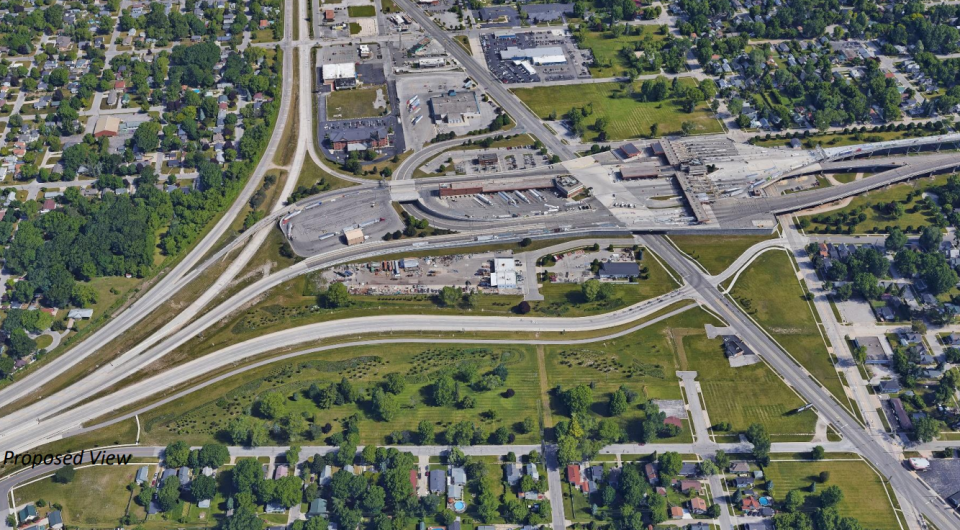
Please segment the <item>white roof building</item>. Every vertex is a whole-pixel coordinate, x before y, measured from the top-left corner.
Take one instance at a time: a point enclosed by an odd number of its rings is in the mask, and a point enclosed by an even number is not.
[[[322,67],[322,75],[324,80],[330,80],[356,77],[356,69],[354,63],[334,63],[332,64],[324,64]]]
[[[517,277],[514,259],[512,257],[508,258],[494,258],[494,270],[490,278],[491,286],[503,289],[513,289],[517,288]]]
[[[552,47],[542,47],[527,49],[522,49],[515,47],[509,47],[499,53],[501,60],[519,60],[528,59],[536,65],[565,63],[567,60],[562,48],[554,46]]]

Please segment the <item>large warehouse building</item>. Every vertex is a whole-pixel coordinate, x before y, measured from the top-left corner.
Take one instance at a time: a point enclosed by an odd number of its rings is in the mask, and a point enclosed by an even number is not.
[[[501,60],[510,61],[521,61],[528,60],[537,65],[545,65],[566,63],[567,61],[562,48],[554,46],[555,47],[540,47],[527,49],[523,49],[515,47],[509,47],[499,53]]]

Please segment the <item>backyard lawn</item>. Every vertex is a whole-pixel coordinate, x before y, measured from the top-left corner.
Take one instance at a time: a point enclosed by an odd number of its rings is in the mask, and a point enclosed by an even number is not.
[[[788,255],[780,251],[771,251],[760,256],[742,273],[731,291],[733,298],[783,347],[821,383],[835,395],[842,405],[848,404],[837,372],[828,354],[810,303],[803,298],[804,292],[797,280]],[[776,285],[776,290],[770,287]]]
[[[682,133],[682,122],[692,122],[696,127],[695,134],[721,132],[721,127],[706,103],[699,105],[693,113],[684,112],[676,101],[670,100],[658,102],[640,102],[635,97],[623,95],[619,83],[588,84],[514,89],[515,94],[542,119],[549,119],[552,113],[560,117],[575,107],[592,106],[593,113],[585,119],[590,126],[598,118],[606,118],[608,123],[607,130],[609,140],[618,140],[650,136],[650,125],[659,124],[658,136]],[[588,127],[584,141],[596,140],[597,133]],[[682,82],[693,84],[693,79],[683,79]],[[641,82],[635,84],[638,93]]]
[[[115,466],[100,466],[78,469],[74,480],[68,484],[56,484],[49,478],[15,489],[16,504],[20,505],[43,499],[49,504],[58,503],[63,506],[62,514],[65,525],[72,527],[81,526],[85,528],[94,527],[115,528],[119,519],[124,516],[130,495],[125,486],[133,481],[139,465],[117,465]],[[144,509],[133,503],[130,508],[139,519],[145,516]]]
[[[696,370],[711,423],[730,422],[733,433],[746,431],[751,423],[762,423],[776,442],[778,435],[814,434],[817,414],[811,410],[798,414],[792,413],[804,403],[764,362],[732,369],[723,352],[721,339],[708,339],[704,333],[683,336],[683,348],[686,365],[682,361],[680,370]]]
[[[773,481],[776,486],[772,497],[781,502],[790,490],[799,489],[808,497],[815,494],[808,494],[805,490],[821,471],[828,471],[830,475],[828,482],[824,484],[817,483],[817,492],[830,485],[838,485],[843,492],[843,499],[838,506],[839,515],[857,518],[864,528],[883,530],[900,530],[898,519],[881,480],[865,462],[859,460],[853,461],[834,461],[813,462],[793,461],[789,462],[775,461],[764,469],[766,478]],[[809,499],[804,506],[804,511],[812,512],[817,506],[813,499]]]
[[[670,236],[670,238],[680,250],[693,258],[705,268],[710,274],[715,275],[721,273],[749,248],[755,244],[776,237],[775,234],[761,236],[726,236],[722,237],[691,235]]]
[[[385,112],[385,106],[376,107],[374,106],[379,94],[381,101],[386,102],[387,92],[385,85],[375,85],[352,90],[340,90],[330,93],[326,102],[328,119],[344,120],[378,116]]]
[[[654,42],[664,40],[665,36],[658,33],[658,26],[652,25],[631,26],[631,29],[642,28],[642,33],[638,35],[625,35],[615,38],[611,32],[583,31],[583,38],[580,42],[580,47],[584,49],[590,49],[594,56],[596,64],[590,67],[590,71],[593,77],[602,78],[619,76],[624,74],[629,66],[619,55],[620,49],[627,47],[632,49],[637,43],[645,41]]]

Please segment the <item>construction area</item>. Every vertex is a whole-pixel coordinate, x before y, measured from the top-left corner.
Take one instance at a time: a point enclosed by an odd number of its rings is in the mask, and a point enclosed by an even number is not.
[[[353,295],[399,295],[434,294],[444,287],[451,286],[493,294],[520,294],[525,271],[521,261],[514,258],[512,252],[506,251],[417,258],[405,258],[339,266],[323,272],[324,279],[329,282],[342,282]]]

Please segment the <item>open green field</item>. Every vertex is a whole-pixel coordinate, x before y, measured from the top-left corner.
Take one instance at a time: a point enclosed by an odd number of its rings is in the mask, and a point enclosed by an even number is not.
[[[698,378],[710,419],[713,423],[730,422],[733,432],[746,431],[751,423],[762,423],[776,442],[778,435],[814,434],[817,416],[812,409],[796,415],[792,412],[805,403],[764,363],[732,368],[723,353],[721,339],[708,339],[704,333],[682,336],[684,357],[681,361],[681,370],[694,370],[698,372]]]
[[[645,416],[639,406],[648,399],[679,400],[682,396],[676,373],[683,361],[677,347],[679,334],[705,334],[704,324],[720,325],[713,317],[701,310],[694,309],[635,332],[612,340],[579,346],[567,345],[544,346],[545,368],[549,389],[558,385],[565,389],[584,383],[593,382],[594,413],[599,417],[607,417],[608,396],[623,385],[642,396],[618,419],[625,432],[634,440],[638,438],[639,421]],[[551,397],[551,414],[559,417],[566,416],[567,410],[555,397]],[[678,438],[689,441],[691,437],[689,429],[684,429]]]
[[[784,348],[823,385],[833,393],[842,404],[846,405],[847,401],[837,372],[830,358],[809,303],[803,298],[804,293],[797,279],[788,255],[784,252],[772,251],[761,255],[742,273],[731,291],[732,297]]]
[[[650,136],[650,125],[659,124],[658,136],[681,134],[682,122],[691,122],[697,126],[696,134],[721,132],[721,127],[706,103],[700,105],[691,113],[684,112],[676,101],[670,100],[658,102],[641,102],[631,96],[624,95],[618,83],[598,83],[594,84],[570,85],[514,89],[515,94],[542,119],[548,119],[553,112],[560,117],[575,107],[592,106],[593,113],[584,120],[591,125],[599,117],[607,118],[608,140],[618,140]],[[598,134],[588,127],[584,135],[584,141],[594,141]],[[682,79],[681,82],[693,84],[693,79]],[[639,92],[639,81],[635,86]]]
[[[327,97],[327,117],[331,120],[343,120],[379,116],[385,111],[384,107],[377,108],[373,107],[379,91],[381,98],[386,102],[387,94],[386,85],[374,85],[350,90],[339,90],[331,92]]]
[[[434,346],[418,344],[393,344],[339,349],[302,356],[295,362],[280,362],[248,371],[140,416],[144,430],[142,442],[163,444],[174,439],[183,439],[192,444],[223,438],[223,431],[231,419],[243,414],[261,395],[269,391],[279,392],[287,397],[287,413],[304,414],[314,425],[337,424],[346,417],[359,413],[362,443],[385,443],[385,437],[393,431],[414,430],[422,419],[434,423],[438,434],[455,422],[466,420],[480,424],[488,434],[503,424],[513,432],[516,423],[537,415],[537,401],[540,395],[536,355],[533,347]],[[453,406],[438,407],[429,404],[428,387],[443,373],[454,371],[462,363],[474,363],[482,375],[503,362],[510,372],[505,387],[481,393],[461,383],[461,395],[476,398],[476,408],[464,409]],[[403,373],[407,382],[405,390],[397,398],[401,413],[391,422],[375,421],[369,407],[369,392],[390,373]],[[327,409],[321,409],[302,393],[312,384],[323,385],[340,381],[342,377],[348,378],[364,394],[358,404],[335,405]],[[517,443],[535,442],[538,432],[526,434],[517,433]],[[499,418],[491,419],[480,415],[489,410],[498,411]],[[503,396],[508,388],[516,393],[511,399]]]
[[[16,504],[21,505],[43,499],[49,506],[38,511],[49,510],[52,503],[60,503],[63,507],[62,514],[65,525],[73,527],[80,526],[84,528],[116,528],[119,519],[125,515],[127,503],[131,495],[125,486],[133,481],[139,465],[119,465],[115,466],[100,466],[78,469],[74,481],[68,484],[56,484],[49,478],[15,489]],[[142,507],[131,503],[131,511],[140,519],[146,515]]]
[[[638,29],[642,32],[637,35],[623,35],[615,39],[611,31],[585,31],[581,33],[580,47],[591,50],[595,59],[595,65],[590,67],[591,76],[599,78],[622,76],[627,70],[629,65],[619,54],[620,50],[625,47],[633,49],[638,42],[655,42],[664,40],[665,36],[658,33],[658,26],[652,25],[639,25],[629,27],[633,31]]]
[[[926,178],[898,184],[857,196],[846,206],[820,215],[824,217],[852,211],[862,208],[867,219],[856,224],[852,233],[867,233],[877,231],[883,231],[888,227],[898,227],[907,232],[919,232],[922,227],[932,222],[932,212],[923,206],[921,201],[914,199],[908,202],[907,197],[913,190],[924,190],[947,183],[948,174],[930,178]],[[894,218],[883,213],[880,206],[895,201],[903,204],[905,212],[900,218]],[[816,215],[808,215],[801,218],[811,220],[811,226],[805,230],[814,233],[829,232],[830,227],[824,224],[813,222]]]
[[[371,5],[361,5],[359,6],[348,6],[348,15],[351,17],[372,17],[376,16],[376,11],[375,6]]]
[[[721,273],[749,248],[755,244],[776,237],[775,234],[763,236],[725,236],[721,237],[711,236],[687,235],[670,236],[671,240],[678,248],[701,264],[710,274],[715,275]]]
[[[883,483],[866,462],[858,461],[783,462],[779,461],[772,462],[764,470],[766,478],[774,482],[776,488],[772,494],[777,501],[782,501],[790,490],[799,489],[807,496],[815,496],[804,491],[821,471],[829,471],[830,475],[829,481],[824,484],[817,483],[818,492],[828,485],[837,485],[842,489],[844,497],[838,508],[840,515],[857,518],[864,528],[883,530],[900,530],[897,516],[889,499]],[[816,507],[814,499],[808,499],[804,506],[804,511],[813,511]]]

